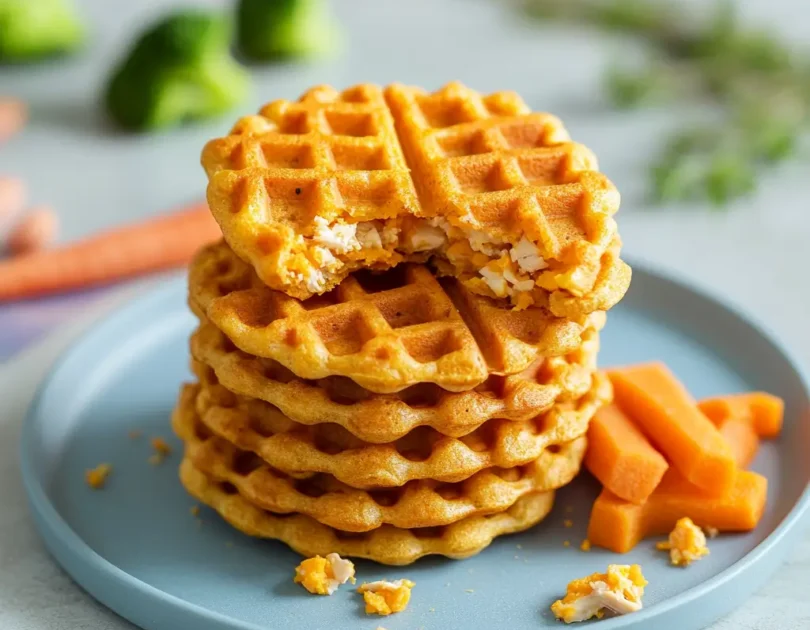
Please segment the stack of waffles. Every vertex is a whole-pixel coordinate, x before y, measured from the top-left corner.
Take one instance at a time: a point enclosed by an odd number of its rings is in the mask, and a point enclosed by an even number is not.
[[[595,369],[604,312],[620,300],[630,283],[630,270],[619,258],[620,243],[614,218],[619,196],[586,148],[571,142],[557,118],[531,112],[515,93],[479,94],[457,83],[433,93],[397,85],[384,89],[364,84],[339,93],[328,86],[311,89],[298,102],[276,101],[238,122],[229,136],[209,142],[202,160],[209,177],[208,201],[225,239],[201,251],[190,269],[189,302],[200,323],[190,342],[195,383],[184,386],[172,422],[186,446],[180,479],[191,494],[245,534],[279,540],[305,555],[336,553],[402,565],[430,553],[460,558],[479,552],[497,536],[530,528],[550,513],[555,490],[570,482],[580,469],[589,419],[612,397],[609,382]]]

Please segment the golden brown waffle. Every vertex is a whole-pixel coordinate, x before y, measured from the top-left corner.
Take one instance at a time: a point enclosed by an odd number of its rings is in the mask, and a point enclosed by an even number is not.
[[[212,369],[218,382],[234,393],[270,403],[290,419],[305,425],[332,423],[339,425],[366,442],[381,444],[393,442],[419,427],[429,427],[446,436],[459,437],[471,433],[488,420],[498,418],[510,421],[527,421],[550,409],[554,403],[576,400],[592,388],[599,340],[596,330],[586,330],[583,344],[572,355],[541,360],[522,373],[508,377],[492,376],[474,390],[452,394],[432,384],[417,385],[390,395],[373,395],[346,378],[333,377],[315,382],[299,379],[277,363],[248,355],[234,347],[220,330],[209,323],[203,323],[191,337],[191,353],[195,360]]]
[[[387,524],[402,528],[417,528],[447,525],[467,517],[505,511],[520,498],[529,494],[556,489],[569,483],[579,471],[586,446],[585,436],[542,452],[538,458],[524,465],[510,468],[488,468],[459,483],[445,483],[434,480],[413,481],[396,488],[364,490],[351,487],[326,474],[315,474],[303,479],[295,479],[275,470],[252,452],[241,450],[226,440],[212,434],[189,409],[189,399],[196,397],[196,386],[187,385],[173,416],[173,429],[185,443],[185,456],[202,472],[214,480],[233,484],[242,496],[259,507],[277,513],[302,513],[330,527],[353,532],[364,532]]]
[[[505,511],[484,516],[472,516],[446,526],[420,529],[401,529],[388,525],[363,533],[351,533],[333,529],[309,517],[299,514],[282,515],[263,510],[244,498],[232,484],[215,481],[196,468],[189,459],[183,459],[180,470],[181,483],[193,497],[217,511],[223,519],[240,531],[248,535],[282,541],[303,556],[325,555],[333,552],[345,557],[364,558],[391,565],[406,565],[426,555],[436,554],[456,558],[464,558],[476,554],[489,545],[495,537],[525,530],[541,521],[553,509],[554,491],[526,495]]]
[[[596,158],[586,147],[573,143],[557,117],[532,112],[514,92],[500,92],[486,96],[453,82],[434,94],[397,84],[384,91],[374,85],[360,85],[341,92],[322,85],[307,91],[298,102],[273,101],[256,115],[242,118],[227,137],[210,141],[203,150],[202,161],[209,176],[208,203],[228,242],[242,259],[250,263],[267,286],[301,299],[329,291],[351,272],[361,268],[385,269],[405,261],[422,262],[432,256],[439,266],[479,294],[510,300],[515,307],[547,306],[570,297],[568,310],[583,314],[615,305],[625,291],[607,292],[597,284],[609,245],[620,245],[613,216],[619,205],[619,194],[605,176],[597,172]],[[611,275],[629,280],[626,265],[617,260]]]
[[[250,262],[267,285],[301,299],[331,289],[356,267],[389,267],[403,260],[393,249],[397,241],[397,218],[418,209],[418,201],[380,88],[364,84],[340,93],[327,86],[316,87],[305,93],[297,103],[278,100],[264,106],[258,115],[242,118],[228,136],[207,143],[201,160],[209,176],[208,199],[210,208],[232,247],[241,257]],[[359,246],[354,226],[360,222],[374,233]],[[343,224],[343,233],[318,224],[318,219],[326,224]]]
[[[236,257],[228,246],[221,243],[204,248],[191,265],[189,302],[195,312],[208,318],[245,353],[279,362],[301,378],[316,379],[334,375],[348,377],[370,391],[389,394],[419,383],[434,383],[450,391],[468,390],[482,383],[489,374],[511,374],[522,371],[539,356],[559,356],[579,347],[584,326],[601,326],[605,315],[600,312],[576,321],[548,317],[534,310],[514,311],[499,308],[487,298],[474,295],[449,278],[441,286],[425,266],[404,265],[382,274],[358,273],[347,278],[329,294],[300,301],[263,286],[251,268]]]
[[[177,413],[199,419],[206,430],[233,444],[241,450],[254,453],[274,468],[295,479],[306,479],[317,474],[327,474],[352,487],[363,489],[401,486],[416,479],[429,479],[449,483],[461,481],[484,469],[492,467],[510,468],[527,464],[541,456],[547,450],[553,450],[584,435],[591,417],[604,402],[608,388],[590,393],[575,404],[564,404],[531,421],[515,422],[497,419],[490,421],[472,433],[460,438],[450,438],[428,428],[418,429],[390,444],[373,445],[358,439],[343,428],[333,424],[324,424],[306,427],[290,420],[273,407],[262,402],[227,394],[221,386],[207,384],[201,387],[195,400],[180,400]]]
[[[392,84],[385,93],[422,206],[422,214],[437,217],[448,236],[447,250],[441,255],[453,265],[456,276],[474,291],[495,297],[510,297],[517,306],[546,303],[544,292],[564,291],[577,298],[589,296],[599,278],[603,255],[618,233],[613,215],[619,208],[620,197],[614,186],[598,170],[596,158],[583,146],[572,143],[560,120],[552,115],[531,112],[519,96],[512,92],[500,92],[485,96],[459,83],[451,83],[431,95],[422,89]],[[483,267],[500,274],[495,284],[480,272]],[[519,289],[518,282],[529,279],[528,289]],[[505,269],[517,278],[504,280]]]

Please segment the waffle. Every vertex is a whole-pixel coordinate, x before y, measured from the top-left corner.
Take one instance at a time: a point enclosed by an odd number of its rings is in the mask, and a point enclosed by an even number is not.
[[[616,238],[617,228],[613,215],[619,208],[620,197],[613,184],[599,172],[595,156],[583,146],[573,143],[559,119],[548,114],[533,113],[518,95],[509,91],[484,96],[458,83],[452,83],[431,94],[419,88],[391,85],[385,93],[424,213],[433,217],[447,234],[447,245],[441,256],[453,266],[455,273],[473,291],[499,298],[509,297],[514,305],[523,306],[546,302],[548,292],[564,291],[579,299],[592,292],[600,272],[602,255]]]
[[[193,497],[217,511],[223,519],[240,531],[248,535],[282,541],[303,556],[325,555],[333,552],[345,557],[364,558],[391,565],[406,565],[426,555],[436,554],[456,558],[464,558],[476,554],[489,545],[495,537],[525,530],[541,521],[553,509],[554,491],[531,494],[519,499],[506,511],[484,516],[472,516],[446,526],[409,530],[386,525],[364,533],[343,532],[326,526],[311,518],[300,514],[283,515],[263,510],[244,498],[232,484],[215,481],[196,468],[190,460],[184,458],[180,470],[181,483]]]
[[[218,382],[234,393],[269,403],[290,419],[305,425],[336,423],[364,441],[377,444],[393,442],[419,427],[429,427],[447,436],[458,437],[469,434],[488,420],[496,418],[513,421],[529,420],[550,409],[555,402],[575,400],[591,389],[599,343],[598,333],[592,329],[586,330],[583,344],[571,355],[540,360],[522,373],[508,377],[492,376],[475,390],[451,393],[431,384],[416,385],[391,395],[372,395],[349,379],[333,377],[315,382],[299,379],[277,363],[248,355],[234,347],[223,333],[205,321],[191,337],[191,352],[194,359],[212,369]]]
[[[251,264],[265,285],[302,299],[331,290],[358,268],[385,269],[405,261],[422,262],[429,257],[476,293],[508,300],[517,308],[549,305],[569,296],[580,315],[614,305],[625,291],[599,292],[597,282],[603,274],[603,255],[611,245],[619,246],[614,215],[619,205],[619,194],[606,177],[597,171],[596,159],[588,149],[573,142],[557,117],[532,112],[516,94],[507,91],[484,96],[455,82],[434,93],[394,84],[383,93],[377,86],[363,85],[341,92],[323,85],[307,91],[298,102],[274,101],[260,111],[239,121],[229,136],[208,142],[201,158],[209,177],[208,203],[228,242],[240,257]],[[619,260],[613,275],[630,281],[627,267]]]
[[[398,488],[363,490],[351,487],[326,474],[315,474],[303,479],[294,479],[276,470],[251,452],[242,450],[207,430],[195,413],[189,413],[189,402],[196,394],[194,386],[186,386],[173,416],[173,429],[185,443],[185,456],[202,472],[214,480],[230,483],[251,503],[274,513],[302,513],[338,530],[364,532],[387,524],[402,528],[417,528],[447,525],[467,517],[505,511],[521,497],[537,492],[557,489],[569,483],[579,471],[587,443],[584,436],[553,449],[544,450],[539,457],[525,465],[511,468],[488,468],[459,483],[445,483],[434,480],[412,481]]]
[[[520,422],[497,419],[489,421],[471,433],[460,438],[447,437],[427,427],[415,430],[392,443],[375,445],[362,441],[334,423],[306,427],[290,420],[273,407],[259,401],[228,395],[221,386],[203,385],[194,402],[186,399],[177,412],[198,417],[205,429],[245,451],[252,452],[276,469],[293,478],[305,479],[317,474],[327,474],[350,486],[361,489],[401,486],[412,480],[430,479],[448,483],[459,482],[489,467],[510,468],[527,464],[541,456],[548,449],[553,450],[584,435],[591,417],[609,398],[610,389],[606,379],[601,378],[599,387],[575,403],[561,404],[536,419]]]
[[[572,351],[580,345],[584,326],[603,324],[604,314],[600,312],[574,321],[549,317],[533,310],[515,311],[501,309],[489,299],[471,293],[455,281],[447,279],[441,285],[424,266],[404,265],[383,274],[359,273],[346,278],[337,289],[326,295],[300,301],[264,286],[250,267],[239,260],[228,246],[222,243],[204,248],[191,264],[188,301],[199,316],[209,318],[235,345],[248,354],[277,361],[302,378],[317,379],[335,375],[350,378],[364,388],[377,393],[392,393],[419,383],[434,383],[450,391],[468,390],[482,383],[489,374],[513,374],[522,370],[540,356],[558,356]]]
[[[231,246],[243,259],[251,263],[266,285],[302,299],[331,289],[357,267],[390,267],[404,260],[396,251],[400,219],[418,209],[418,201],[380,88],[366,84],[340,93],[327,86],[316,87],[305,93],[297,103],[278,100],[263,107],[258,115],[241,118],[228,136],[210,141],[203,150],[202,163],[209,177],[208,204]]]

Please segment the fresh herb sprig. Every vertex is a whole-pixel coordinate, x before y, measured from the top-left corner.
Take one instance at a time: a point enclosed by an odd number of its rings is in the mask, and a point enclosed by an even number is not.
[[[654,61],[642,69],[611,67],[606,77],[608,95],[616,106],[628,108],[694,95],[710,98],[721,107],[722,117],[720,124],[680,132],[670,139],[652,170],[653,191],[657,199],[663,201],[707,198],[719,206],[755,189],[757,172],[764,166],[781,162],[794,156],[801,136],[810,122],[810,59],[801,59],[774,34],[750,29],[741,24],[732,1],[719,0],[708,18],[699,19],[664,0],[527,0],[527,7],[537,18],[569,20],[627,33],[645,39],[653,48]]]

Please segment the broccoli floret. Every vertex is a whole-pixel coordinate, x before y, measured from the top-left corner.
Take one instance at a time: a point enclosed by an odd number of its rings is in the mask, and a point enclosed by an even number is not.
[[[68,0],[0,0],[0,61],[7,62],[26,61],[57,54],[69,52],[79,47],[84,42],[84,30],[75,13],[74,8]]]
[[[215,116],[228,110],[246,97],[250,79],[245,69],[232,58],[229,51],[231,32],[230,22],[222,16],[190,10],[173,14],[151,28],[140,37],[129,55],[113,73],[106,94],[106,106],[111,117],[122,127],[132,130],[150,130],[174,125],[185,121]]]
[[[256,60],[265,60],[282,57],[309,56],[328,54],[335,49],[340,39],[338,27],[331,17],[324,0],[240,0],[237,9],[237,38],[240,50],[246,57]]]

